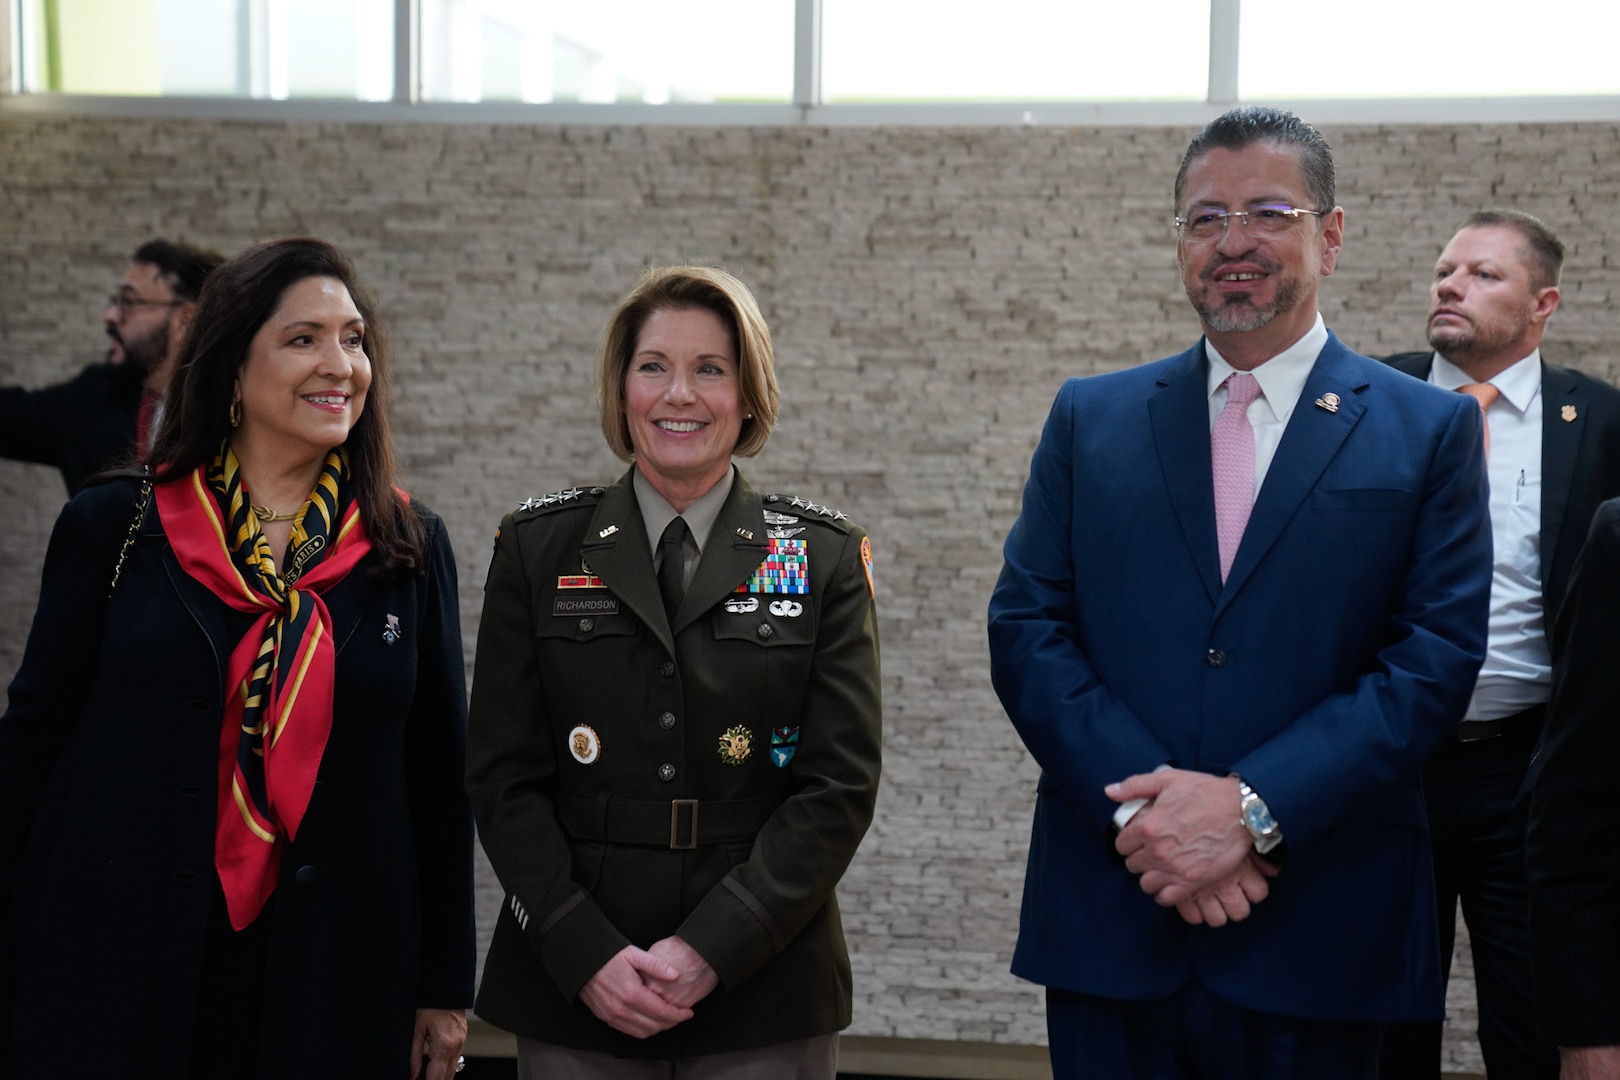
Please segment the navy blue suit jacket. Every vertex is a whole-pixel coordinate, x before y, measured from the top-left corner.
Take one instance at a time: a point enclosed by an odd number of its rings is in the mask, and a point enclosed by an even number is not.
[[[1492,562],[1479,411],[1468,399],[1436,389],[1350,351],[1330,335],[1287,426],[1224,587],[1217,563],[1204,344],[1155,364],[1064,384],[1040,441],[988,614],[993,680],[1003,704],[1041,770],[1014,973],[1039,983],[1119,1000],[1166,997],[1193,977],[1226,1002],[1263,1012],[1336,1020],[1438,1019],[1442,1009],[1432,878],[1418,768],[1462,715],[1484,654]],[[1214,774],[1241,773],[1265,799],[1284,831],[1289,861],[1249,919],[1218,929],[1187,926],[1173,909],[1160,909],[1112,851],[1105,785],[1166,763]],[[1314,402],[1338,395],[1336,412]]]

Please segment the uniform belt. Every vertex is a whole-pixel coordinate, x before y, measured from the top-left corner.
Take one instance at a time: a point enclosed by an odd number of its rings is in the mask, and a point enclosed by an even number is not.
[[[751,841],[780,804],[778,799],[717,800],[678,799],[666,800],[639,800],[615,798],[604,794],[592,796],[565,793],[558,797],[557,810],[560,822],[574,840],[662,847],[684,851],[705,844]]]
[[[1545,714],[1546,704],[1542,703],[1508,716],[1489,720],[1465,720],[1459,723],[1455,737],[1457,741],[1463,743],[1476,742],[1495,738],[1526,725],[1540,726]]]

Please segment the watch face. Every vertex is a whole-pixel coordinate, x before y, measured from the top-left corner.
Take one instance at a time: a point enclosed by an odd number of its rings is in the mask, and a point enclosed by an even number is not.
[[[1276,830],[1277,826],[1268,809],[1263,802],[1256,798],[1247,802],[1243,809],[1245,825],[1253,833],[1260,835],[1266,834]]]

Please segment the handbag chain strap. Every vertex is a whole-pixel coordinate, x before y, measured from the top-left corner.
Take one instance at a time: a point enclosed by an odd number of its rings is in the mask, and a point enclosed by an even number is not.
[[[137,497],[135,512],[128,534],[123,543],[116,562],[108,594],[110,599],[116,589],[124,563],[136,539],[147,512],[153,489],[153,480],[149,478],[143,482]]]

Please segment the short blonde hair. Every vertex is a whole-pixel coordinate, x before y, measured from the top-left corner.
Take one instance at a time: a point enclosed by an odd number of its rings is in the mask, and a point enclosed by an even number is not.
[[[624,381],[642,329],[650,315],[661,310],[704,310],[713,313],[729,331],[738,366],[741,401],[745,415],[733,454],[751,457],[764,448],[779,413],[780,396],[773,365],[773,350],[769,331],[751,292],[740,280],[718,268],[689,265],[648,269],[618,306],[606,327],[598,349],[596,391],[601,429],[611,450],[624,461],[634,457],[624,400]]]

